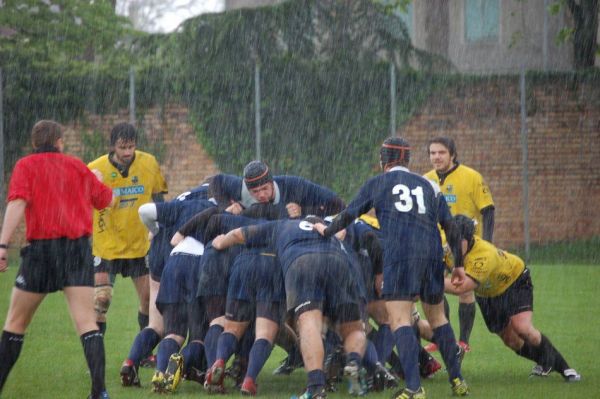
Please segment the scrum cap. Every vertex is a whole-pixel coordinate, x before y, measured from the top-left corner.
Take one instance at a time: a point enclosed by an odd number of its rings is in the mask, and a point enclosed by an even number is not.
[[[407,140],[399,137],[388,137],[383,143],[380,149],[380,160],[383,166],[388,165],[403,164],[407,164],[410,159],[410,152],[411,148]]]
[[[263,162],[255,160],[247,164],[244,169],[244,181],[248,189],[251,189],[272,181],[272,176],[270,170],[267,165]]]

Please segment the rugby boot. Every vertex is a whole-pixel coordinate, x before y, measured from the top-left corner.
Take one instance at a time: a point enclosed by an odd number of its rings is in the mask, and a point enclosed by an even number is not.
[[[243,397],[244,396],[256,396],[257,392],[257,386],[252,378],[248,377],[245,377],[242,384],[241,385],[240,391]]]
[[[135,365],[132,360],[126,359],[123,363],[120,372],[120,377],[122,386],[126,387],[131,386],[135,386],[139,387],[141,386],[139,377],[138,373],[138,369]]]
[[[167,368],[164,374],[165,382],[165,390],[169,392],[174,392],[181,381],[183,369],[183,362],[184,360],[180,353],[174,353],[170,356]]]

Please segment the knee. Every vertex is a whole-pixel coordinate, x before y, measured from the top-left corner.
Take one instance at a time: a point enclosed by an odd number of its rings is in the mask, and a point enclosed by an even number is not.
[[[112,299],[112,294],[113,288],[109,285],[104,285],[95,287],[94,300],[94,304],[96,313],[98,317],[104,317],[108,310],[110,306]]]

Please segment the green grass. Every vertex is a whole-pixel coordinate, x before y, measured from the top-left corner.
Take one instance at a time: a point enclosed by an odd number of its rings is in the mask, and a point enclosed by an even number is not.
[[[472,398],[583,398],[598,397],[600,390],[600,349],[598,345],[600,322],[598,315],[600,296],[596,295],[600,272],[599,265],[535,265],[531,267],[535,289],[535,303],[534,324],[550,338],[571,365],[583,375],[583,380],[576,384],[567,384],[555,373],[544,379],[529,379],[528,374],[533,364],[517,356],[503,345],[497,337],[488,333],[478,312],[475,326],[471,340],[472,352],[467,355],[463,364],[463,373],[472,388]],[[29,329],[21,355],[4,388],[2,398],[85,398],[89,391],[89,377],[80,342],[66,309],[66,304],[61,292],[49,296],[39,309]],[[119,279],[116,286],[114,301],[109,313],[109,327],[105,342],[107,354],[107,386],[112,398],[148,398],[157,397],[150,390],[151,370],[142,369],[141,376],[143,385],[141,389],[120,387],[118,374],[121,362],[127,354],[137,330],[137,301],[130,281]],[[288,377],[271,376],[271,372],[284,355],[276,349],[259,379],[259,396],[265,398],[287,398],[302,391],[306,375],[300,370]],[[441,372],[432,379],[423,382],[429,398],[446,398],[451,396],[445,373]],[[4,320],[16,271],[14,264],[8,272],[0,276],[0,317]],[[207,396],[198,384],[184,381],[175,397],[181,399]],[[457,325],[455,299],[451,298],[453,325]],[[369,394],[373,398],[390,398],[390,392],[379,394]],[[230,395],[216,397],[239,398],[239,393],[232,391]],[[340,393],[328,395],[331,399],[349,396]]]

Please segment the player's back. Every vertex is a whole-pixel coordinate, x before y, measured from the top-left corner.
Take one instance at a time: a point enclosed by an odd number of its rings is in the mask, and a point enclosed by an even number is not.
[[[441,213],[445,217],[450,216],[444,201],[443,205],[439,189],[436,184],[403,168],[393,168],[392,170],[376,177],[372,183],[372,188],[375,192],[373,204],[376,210],[377,218],[380,223],[384,244],[386,264],[393,260],[412,258],[435,259],[441,259],[442,255],[440,235],[437,226]]]

